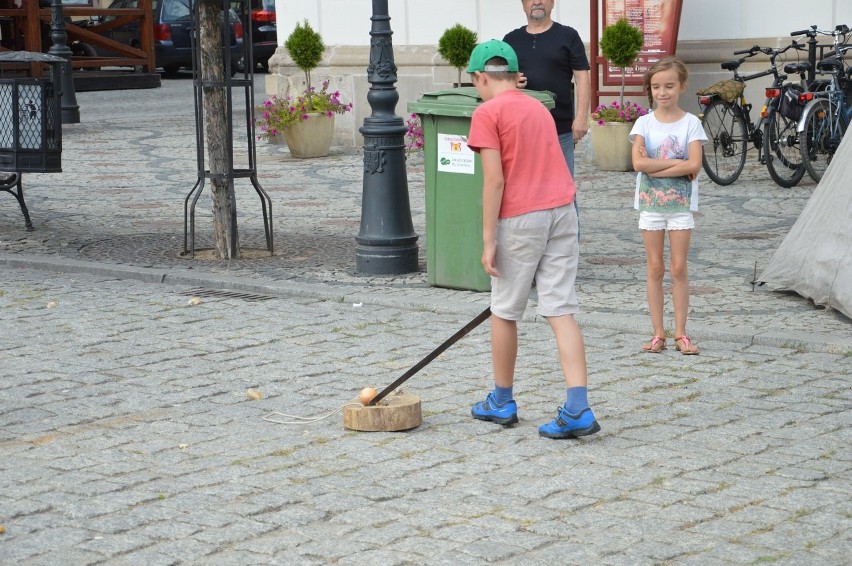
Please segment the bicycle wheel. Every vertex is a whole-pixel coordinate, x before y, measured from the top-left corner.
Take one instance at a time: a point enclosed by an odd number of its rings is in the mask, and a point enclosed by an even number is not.
[[[773,180],[782,187],[790,188],[796,185],[803,177],[806,169],[802,159],[798,144],[797,122],[782,115],[776,110],[770,117],[764,130],[763,143],[763,149],[767,168]]]
[[[803,130],[800,134],[800,152],[807,171],[814,181],[819,182],[828,166],[839,143],[840,139],[833,139],[831,117],[831,108],[828,100],[821,99],[816,101],[805,120]]]
[[[728,185],[734,182],[740,175],[744,167],[748,145],[745,122],[740,109],[720,99],[713,99],[703,112],[702,123],[709,142],[705,144],[702,158],[703,168],[712,181],[720,185]]]

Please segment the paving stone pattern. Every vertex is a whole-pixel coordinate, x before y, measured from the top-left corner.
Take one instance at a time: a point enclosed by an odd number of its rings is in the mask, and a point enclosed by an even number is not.
[[[415,228],[421,236],[421,272],[396,276],[367,276],[354,272],[354,237],[359,225],[362,168],[358,151],[337,148],[329,158],[299,162],[283,146],[258,145],[260,179],[274,201],[276,253],[273,257],[222,262],[183,258],[183,199],[196,181],[190,81],[170,80],[154,91],[77,93],[83,121],[64,130],[63,174],[23,176],[36,231],[26,232],[13,198],[0,200],[0,522],[0,564],[300,564],[844,564],[852,553],[850,381],[852,377],[852,325],[847,317],[794,295],[752,287],[754,262],[764,266],[815,187],[777,188],[755,164],[732,187],[717,187],[706,180],[691,255],[691,331],[703,353],[685,358],[670,348],[657,356],[638,352],[648,333],[641,241],[630,206],[632,174],[597,172],[587,146],[581,146],[578,172],[583,239],[579,286],[590,376],[590,397],[603,431],[579,442],[538,438],[536,427],[552,418],[565,393],[549,329],[530,308],[521,326],[516,391],[521,423],[507,428],[471,419],[469,410],[491,387],[488,323],[457,343],[402,387],[422,399],[423,424],[408,433],[365,433],[346,430],[337,410],[363,387],[387,385],[487,306],[488,294],[430,287],[426,282],[422,156],[409,157],[409,187]],[[263,247],[257,199],[246,185],[239,197],[241,236],[246,247]],[[209,245],[208,205],[199,203],[200,245]],[[325,417],[314,422],[281,424],[296,417]],[[262,400],[249,400],[247,389],[262,391]]]

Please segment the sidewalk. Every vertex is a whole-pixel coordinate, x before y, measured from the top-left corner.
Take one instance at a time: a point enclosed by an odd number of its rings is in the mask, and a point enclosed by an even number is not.
[[[423,424],[407,433],[365,433],[346,430],[337,410],[364,386],[385,387],[488,305],[488,294],[431,287],[426,282],[422,156],[408,160],[412,213],[421,246],[419,273],[372,277],[354,272],[363,168],[359,150],[336,150],[327,159],[291,160],[285,147],[258,144],[259,180],[273,200],[275,255],[255,254],[230,262],[183,258],[183,203],[196,178],[191,83],[170,79],[155,91],[79,93],[82,123],[64,129],[63,174],[23,176],[35,231],[28,233],[13,197],[0,199],[0,565],[358,565],[614,565],[845,564],[852,551],[852,466],[849,455],[852,322],[833,311],[814,308],[798,296],[753,288],[754,264],[765,265],[814,188],[779,189],[753,164],[731,188],[704,183],[703,204],[689,257],[693,291],[690,333],[702,349],[701,356],[639,353],[650,332],[644,297],[644,256],[632,204],[633,174],[596,172],[586,144],[578,155],[582,241],[579,287],[592,405],[603,430],[579,441],[555,441],[538,437],[536,428],[552,418],[565,393],[550,329],[529,310],[519,329],[520,353],[515,391],[520,422],[510,428],[474,420],[468,411],[492,387],[488,324],[474,330],[402,386],[422,400]],[[248,182],[237,187],[241,242],[248,253],[264,246],[259,202]],[[198,202],[198,248],[210,246],[209,202]],[[285,425],[283,414],[320,420]],[[264,393],[258,401],[247,397],[249,387]]]

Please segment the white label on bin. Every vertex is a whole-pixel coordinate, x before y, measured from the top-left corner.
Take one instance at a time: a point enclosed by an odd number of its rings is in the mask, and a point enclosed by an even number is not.
[[[474,174],[474,159],[475,153],[467,146],[467,136],[437,133],[437,143],[438,171],[444,172],[468,174]]]
[[[43,94],[43,84],[20,84],[18,91],[19,129],[18,145],[22,149],[40,149],[42,145],[42,107],[41,98]]]

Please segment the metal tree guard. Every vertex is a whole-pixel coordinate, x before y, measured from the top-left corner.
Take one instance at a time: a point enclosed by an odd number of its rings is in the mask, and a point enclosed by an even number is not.
[[[372,110],[360,130],[364,137],[364,168],[362,210],[360,229],[356,241],[356,270],[361,273],[390,274],[413,272],[418,270],[418,255],[417,238],[412,223],[405,165],[405,152],[404,135],[407,130],[402,118],[394,113],[399,96],[394,85],[397,81],[397,68],[394,62],[388,0],[373,0],[370,56],[367,77],[371,85],[367,98]]]
[[[222,0],[222,13],[224,18],[222,48],[224,56],[225,77],[223,82],[206,80],[201,75],[201,51],[198,39],[199,19],[199,0],[192,0],[192,39],[193,61],[192,72],[193,76],[198,177],[196,183],[184,200],[184,249],[182,255],[195,256],[195,207],[208,179],[218,178],[226,181],[231,205],[231,258],[238,254],[236,206],[234,178],[248,178],[261,201],[266,244],[269,254],[273,255],[272,201],[258,181],[255,139],[253,78],[254,74],[254,62],[252,48],[252,33],[250,23],[244,23],[243,56],[246,64],[241,78],[232,77],[232,63],[230,55],[231,33],[229,22],[230,0]],[[205,87],[225,87],[226,98],[227,148],[227,171],[223,174],[212,174],[205,165],[204,107],[204,91]],[[233,86],[243,87],[246,113],[246,145],[248,156],[248,167],[235,170],[233,160]]]

